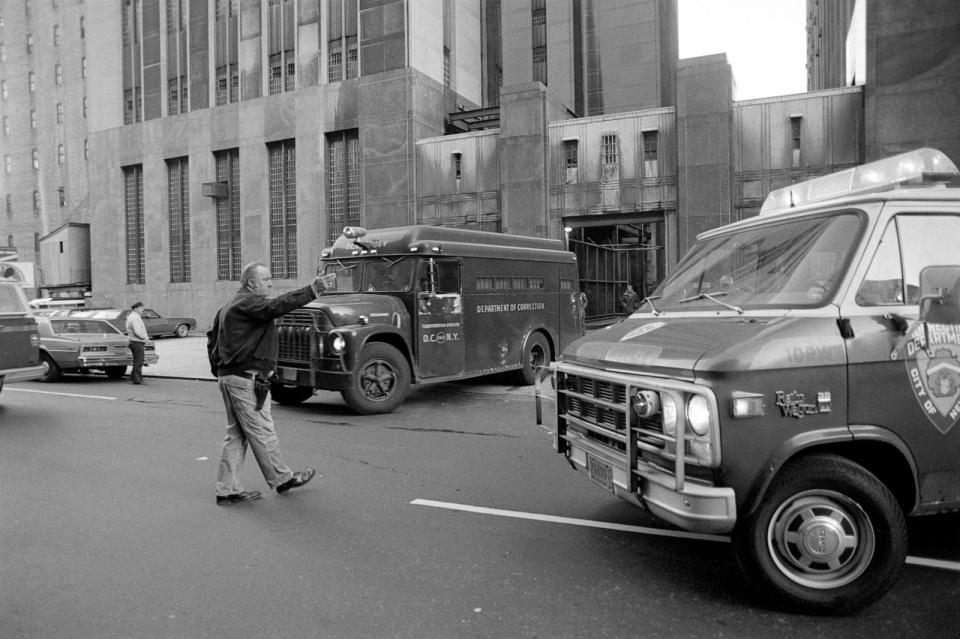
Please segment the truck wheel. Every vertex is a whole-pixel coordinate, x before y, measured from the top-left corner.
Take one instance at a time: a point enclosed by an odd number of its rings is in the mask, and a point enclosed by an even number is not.
[[[61,370],[49,355],[45,353],[41,353],[40,360],[45,369],[43,376],[40,379],[45,382],[55,382],[59,380],[61,376]]]
[[[308,399],[314,394],[314,389],[308,386],[286,385],[274,382],[271,385],[271,397],[281,405],[294,405],[299,404]]]
[[[105,372],[108,378],[113,379],[118,379],[122,378],[126,371],[126,366],[109,366],[105,368]]]
[[[186,324],[178,324],[175,329],[175,333],[176,337],[180,338],[184,338],[188,336],[189,330],[189,326]]]
[[[352,378],[350,387],[340,392],[348,406],[359,414],[378,414],[392,412],[402,403],[409,391],[411,375],[408,362],[399,350],[389,344],[373,342],[363,346],[357,369]]]
[[[733,536],[737,559],[747,575],[762,594],[778,604],[796,612],[818,614],[848,614],[864,608],[878,599],[892,587],[905,561],[907,549],[907,529],[903,512],[890,490],[862,466],[837,455],[816,455],[788,463],[773,481],[761,505],[737,524]]]
[[[523,352],[521,361],[522,367],[518,373],[518,381],[519,385],[533,385],[535,381],[536,369],[540,367],[548,365],[551,359],[551,351],[546,339],[540,332],[531,334],[526,343]]]

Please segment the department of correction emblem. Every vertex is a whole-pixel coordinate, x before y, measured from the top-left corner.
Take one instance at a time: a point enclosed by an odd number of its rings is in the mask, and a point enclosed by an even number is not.
[[[900,355],[904,360],[913,391],[924,412],[933,425],[945,435],[960,418],[960,326],[954,325],[928,324],[926,332],[921,321],[912,329]]]

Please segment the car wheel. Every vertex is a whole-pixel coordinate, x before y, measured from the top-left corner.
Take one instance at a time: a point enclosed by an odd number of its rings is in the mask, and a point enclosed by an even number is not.
[[[874,475],[858,464],[837,455],[818,455],[800,459],[785,466],[774,480],[761,505],[737,524],[733,537],[737,558],[747,575],[763,595],[777,604],[798,612],[818,614],[848,614],[864,608],[878,599],[891,588],[905,562],[907,547],[907,529],[904,515],[894,496]]]
[[[126,371],[127,366],[109,366],[105,368],[105,372],[108,378],[113,379],[118,379],[122,378]]]
[[[379,414],[392,412],[402,403],[409,391],[411,375],[408,362],[399,350],[389,344],[373,342],[363,347],[357,369],[353,375],[350,386],[340,393],[349,407],[359,414]]]
[[[186,324],[178,324],[175,329],[175,335],[180,338],[184,338],[188,336],[189,330],[189,326]]]
[[[281,405],[294,405],[299,404],[308,399],[314,394],[314,389],[308,386],[286,385],[274,381],[271,385],[271,397]]]
[[[45,382],[55,382],[59,380],[61,376],[61,370],[53,360],[47,353],[41,353],[41,364],[45,369],[43,376],[40,379]]]
[[[521,361],[522,368],[518,372],[518,384],[528,386],[534,384],[537,368],[548,365],[551,359],[551,350],[547,341],[542,333],[537,332],[530,335],[527,340],[523,350]]]

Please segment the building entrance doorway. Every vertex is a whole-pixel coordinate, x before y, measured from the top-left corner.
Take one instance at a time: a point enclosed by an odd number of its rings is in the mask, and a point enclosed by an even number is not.
[[[566,220],[569,249],[577,255],[580,277],[580,289],[587,297],[586,319],[593,322],[613,319],[633,311],[630,301],[624,297],[628,284],[635,290],[637,303],[653,291],[665,276],[664,227],[662,218],[651,221],[645,218],[637,221],[626,221],[604,225],[578,226],[576,221]]]

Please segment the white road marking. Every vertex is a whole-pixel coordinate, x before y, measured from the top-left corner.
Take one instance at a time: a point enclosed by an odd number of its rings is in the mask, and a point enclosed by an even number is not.
[[[3,390],[10,391],[44,394],[60,396],[84,398],[110,400],[117,400],[113,397],[90,395],[58,392],[18,388],[8,387]]]
[[[676,538],[718,542],[730,542],[729,538],[725,536],[686,532],[589,520],[491,508],[422,499],[414,499],[409,504],[481,514],[589,527]],[[906,560],[907,564],[960,572],[960,562],[956,562],[918,557],[908,556]]]

